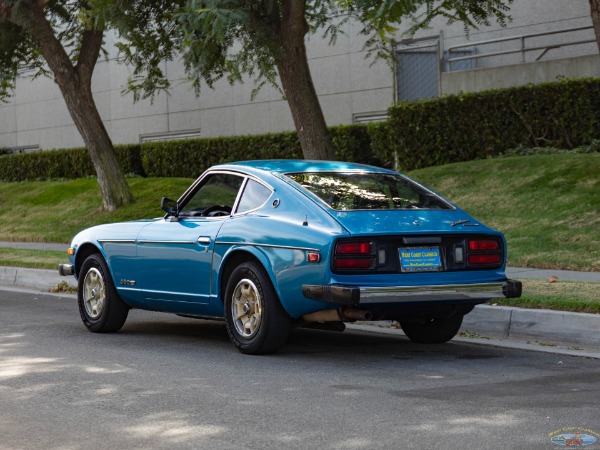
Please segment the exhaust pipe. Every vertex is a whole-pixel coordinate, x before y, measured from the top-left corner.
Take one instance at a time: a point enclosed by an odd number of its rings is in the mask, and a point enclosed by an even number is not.
[[[305,315],[301,318],[307,323],[316,322],[340,322],[362,320],[368,321],[372,319],[372,315],[371,312],[367,311],[352,309],[339,308],[339,309],[322,310]]]

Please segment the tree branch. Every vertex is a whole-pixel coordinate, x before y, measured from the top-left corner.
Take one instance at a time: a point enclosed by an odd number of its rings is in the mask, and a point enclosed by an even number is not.
[[[306,20],[306,9],[305,0],[284,0],[283,4],[282,23],[282,34],[284,33],[291,37],[295,36],[304,40],[304,36],[309,32],[309,26]]]
[[[81,81],[86,83],[91,83],[92,75],[97,61],[99,57],[103,39],[103,30],[92,29],[84,31],[82,38],[82,42],[76,69]]]
[[[44,14],[43,9],[47,1],[34,1],[20,3],[20,5],[17,9],[13,9],[10,20],[15,24],[20,26],[32,35],[39,45],[43,56],[53,73],[55,78],[67,79],[72,78],[74,71],[73,65],[69,57],[64,48],[55,35],[51,26]]]

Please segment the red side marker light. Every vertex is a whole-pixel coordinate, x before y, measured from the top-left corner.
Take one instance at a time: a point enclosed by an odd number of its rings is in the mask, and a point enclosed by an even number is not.
[[[306,257],[307,262],[312,263],[316,263],[320,262],[321,256],[320,258],[320,253],[316,252],[308,252],[307,255],[307,259]]]

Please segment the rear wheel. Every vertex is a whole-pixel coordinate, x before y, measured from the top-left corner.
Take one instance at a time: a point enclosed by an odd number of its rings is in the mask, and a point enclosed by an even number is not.
[[[403,331],[410,340],[416,343],[432,344],[443,343],[452,339],[458,332],[462,324],[463,314],[457,314],[449,317],[423,319],[421,320],[409,320],[401,321],[401,326]]]
[[[86,327],[93,332],[114,332],[119,330],[123,325],[127,317],[129,308],[121,299],[116,290],[106,263],[100,254],[91,254],[82,265],[78,285],[78,304],[81,318]]]
[[[265,354],[274,352],[281,348],[287,339],[291,328],[291,319],[283,309],[267,274],[260,265],[252,261],[248,261],[241,264],[234,270],[228,281],[225,294],[225,311],[227,332],[232,342],[240,352],[247,354]]]

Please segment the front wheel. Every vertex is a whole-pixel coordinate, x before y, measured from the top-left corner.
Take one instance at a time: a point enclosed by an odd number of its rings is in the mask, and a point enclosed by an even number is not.
[[[289,334],[291,327],[291,320],[282,307],[275,291],[267,274],[259,264],[250,261],[241,264],[234,270],[229,279],[226,288],[224,301],[227,332],[232,342],[240,352],[247,354],[265,354],[275,352],[283,346]]]
[[[443,343],[452,339],[458,332],[462,324],[463,314],[457,314],[449,317],[423,319],[421,320],[411,320],[401,321],[401,325],[402,329],[408,338],[415,343],[432,344]]]
[[[82,264],[78,285],[78,305],[81,318],[86,327],[93,332],[116,332],[122,327],[127,317],[129,308],[119,296],[116,290],[106,263],[100,254],[91,254]]]

